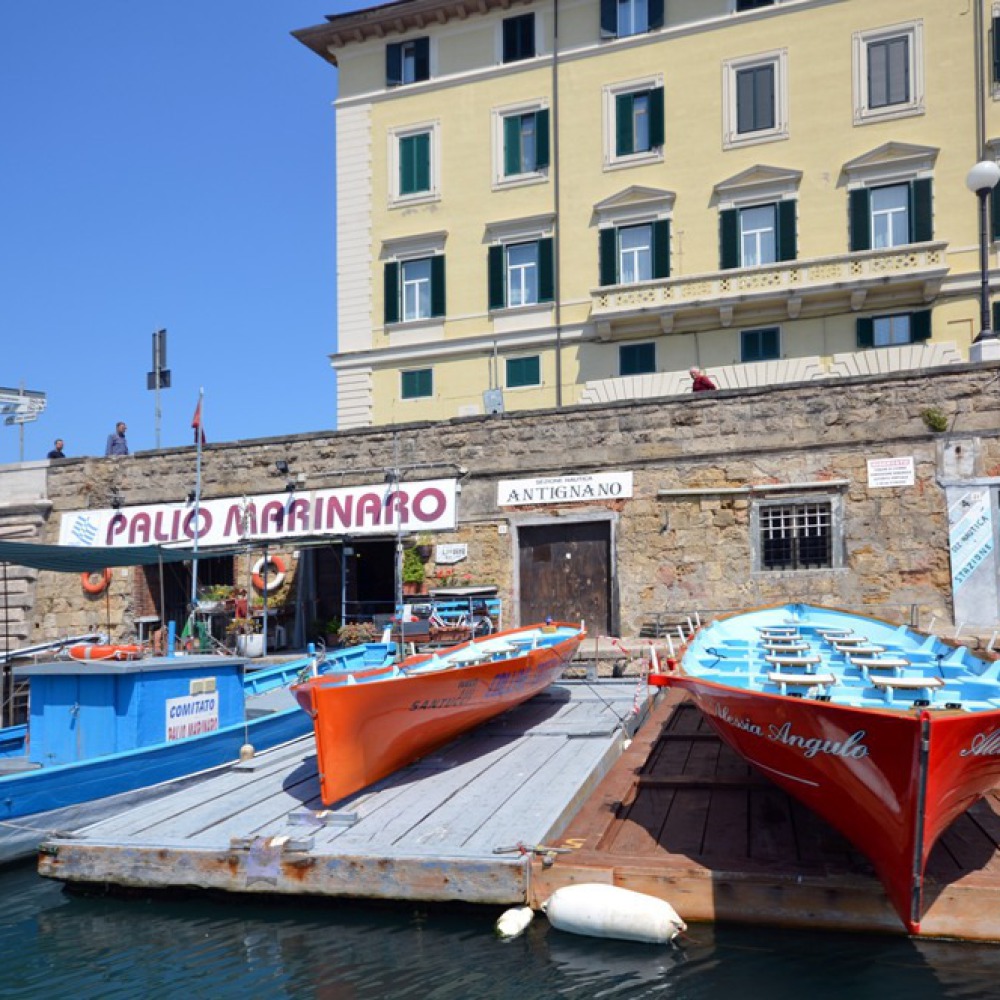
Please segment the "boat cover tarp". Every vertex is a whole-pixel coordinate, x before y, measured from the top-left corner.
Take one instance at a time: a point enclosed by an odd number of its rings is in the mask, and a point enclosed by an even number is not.
[[[223,549],[199,549],[196,554],[191,548],[162,547],[154,545],[105,547],[52,545],[7,541],[0,541],[0,561],[33,568],[66,572],[91,572],[110,567],[150,565],[188,561],[236,553],[243,550],[239,547]]]

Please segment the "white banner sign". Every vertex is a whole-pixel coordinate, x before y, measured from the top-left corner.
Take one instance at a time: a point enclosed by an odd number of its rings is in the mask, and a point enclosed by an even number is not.
[[[990,506],[990,493],[986,490],[968,492],[962,496],[957,504],[953,504],[949,511],[949,534],[953,592],[957,592],[966,582],[980,564],[989,556],[993,549],[993,527]]]
[[[912,456],[894,458],[872,459],[867,461],[868,477],[868,484],[869,488],[912,486],[915,482],[915,473],[914,460]]]
[[[219,728],[219,695],[217,691],[209,693],[187,696],[166,700],[166,738],[168,742],[182,739],[214,731]]]
[[[252,497],[202,500],[197,511],[197,533],[200,546],[234,545],[242,541],[318,536],[373,535],[395,533],[397,525],[405,531],[447,530],[456,527],[456,479],[444,479],[319,490],[258,495]],[[120,546],[175,543],[191,546],[195,533],[196,514],[193,502],[67,512],[61,518],[59,544],[79,546]]]
[[[539,479],[505,480],[498,483],[498,505],[505,506],[535,504],[552,504],[572,502],[587,502],[628,498],[633,496],[633,476],[631,472],[563,476]]]

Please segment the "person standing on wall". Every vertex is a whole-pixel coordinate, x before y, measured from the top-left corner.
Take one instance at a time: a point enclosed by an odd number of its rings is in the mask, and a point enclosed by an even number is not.
[[[718,387],[699,367],[692,367],[689,371],[692,381],[692,391],[695,392],[714,390]]]
[[[56,439],[54,442],[54,448],[47,453],[47,459],[61,459],[66,457],[64,453],[64,443],[63,439]]]
[[[125,436],[127,428],[125,422],[119,421],[116,425],[115,433],[109,434],[106,445],[105,456],[129,455],[129,451],[128,444]]]

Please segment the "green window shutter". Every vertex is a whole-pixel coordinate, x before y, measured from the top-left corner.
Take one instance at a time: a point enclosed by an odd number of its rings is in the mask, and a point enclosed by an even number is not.
[[[991,329],[993,332],[997,332],[1000,327],[997,323],[1000,323],[1000,303],[994,302],[991,307],[991,318],[992,316]]]
[[[415,178],[416,184],[415,191],[430,191],[430,133],[421,133],[413,137],[415,141],[415,154],[416,164]]]
[[[991,193],[990,198],[991,230],[991,239],[994,240],[1000,239],[1000,196],[995,188]]]
[[[649,0],[647,20],[648,20],[648,29],[652,31],[663,27],[664,23],[664,5],[663,0]]]
[[[616,96],[616,156],[628,155],[634,152],[633,99],[633,94],[621,94]]]
[[[649,90],[649,115],[650,149],[663,147],[665,139],[665,128],[664,87],[660,87]]]
[[[415,64],[415,79],[418,81],[426,80],[430,78],[429,41],[429,37],[422,37],[415,40],[414,44]]]
[[[778,226],[777,259],[781,261],[795,260],[797,255],[796,211],[797,205],[796,200],[784,200],[777,203]]]
[[[554,269],[553,240],[549,237],[538,240],[538,302],[551,302],[554,298]]]
[[[652,276],[655,279],[670,277],[670,219],[656,220],[652,225]]]
[[[991,41],[993,72],[993,83],[1000,83],[1000,18],[994,17],[992,20],[991,37]]]
[[[446,311],[445,280],[445,256],[440,254],[431,257],[431,290],[430,313],[431,317],[441,317],[445,315]]]
[[[504,175],[509,177],[519,174],[521,170],[521,123],[519,115],[512,115],[504,118]]]
[[[616,0],[601,0],[600,7],[600,33],[602,38],[613,38],[617,37],[617,5]]]
[[[488,248],[488,303],[491,310],[504,308],[505,304],[504,255],[504,247],[500,245],[493,245]]]
[[[413,192],[415,167],[414,163],[415,153],[412,137],[401,137],[398,141],[399,175],[399,191],[402,196]]]
[[[869,348],[874,346],[874,322],[872,317],[859,317],[856,322],[856,328],[857,346],[860,348]]]
[[[729,269],[740,267],[740,244],[738,211],[734,209],[726,209],[719,212],[720,222],[720,268]]]
[[[915,343],[929,340],[931,336],[931,310],[922,310],[911,314],[910,318],[911,342]]]
[[[849,221],[850,251],[858,251],[871,249],[870,192],[865,187],[849,191]]]
[[[384,323],[389,324],[399,322],[399,262],[391,261],[385,264],[384,269]]]
[[[932,182],[930,178],[914,180],[911,184],[911,236],[913,242],[925,242],[933,239],[932,197]]]
[[[609,227],[599,230],[599,282],[601,286],[615,285],[618,281],[617,236],[615,228]]]
[[[541,170],[549,167],[550,161],[549,124],[550,114],[548,109],[541,109],[535,113],[536,170]]]
[[[386,86],[399,86],[402,82],[402,46],[398,43],[391,43],[386,45]]]

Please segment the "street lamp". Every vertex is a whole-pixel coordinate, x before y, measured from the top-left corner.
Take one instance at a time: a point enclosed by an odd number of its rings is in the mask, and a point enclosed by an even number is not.
[[[989,272],[988,249],[989,241],[987,199],[1000,180],[1000,168],[995,161],[983,160],[973,165],[966,178],[966,186],[977,196],[979,203],[980,238],[979,243],[980,273],[980,331],[973,344],[981,344],[985,341],[996,342],[996,334],[991,327],[989,292]]]

